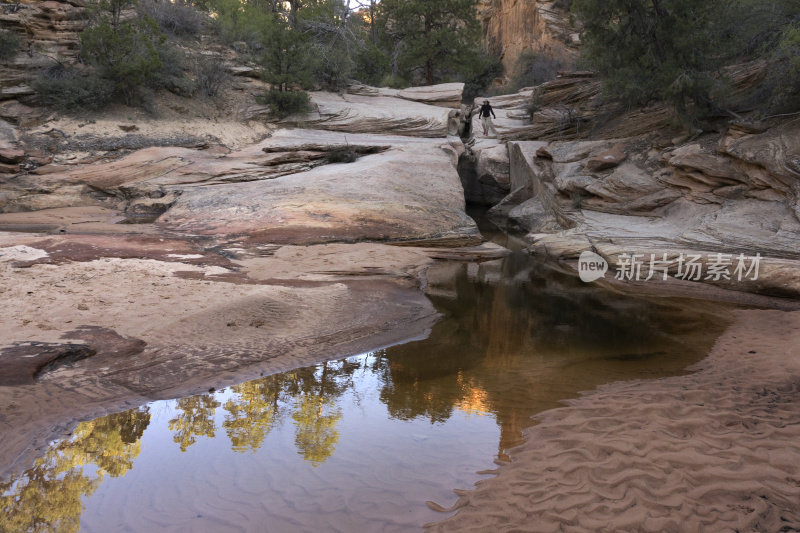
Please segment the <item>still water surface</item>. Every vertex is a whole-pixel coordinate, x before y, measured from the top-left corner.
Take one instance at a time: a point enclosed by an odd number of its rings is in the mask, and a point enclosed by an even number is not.
[[[429,295],[443,316],[427,339],[271,376],[199,396],[159,402],[80,424],[69,438],[54,443],[30,470],[0,485],[0,530],[111,531],[412,531],[449,515],[430,509],[427,500],[448,508],[457,500],[452,489],[468,489],[486,474],[477,473],[509,459],[508,450],[522,442],[522,431],[533,423],[531,416],[606,382],[675,375],[704,356],[725,326],[719,309],[711,304],[669,299],[649,300],[612,293],[563,274],[521,253],[503,260],[479,264],[448,263],[429,271]]]

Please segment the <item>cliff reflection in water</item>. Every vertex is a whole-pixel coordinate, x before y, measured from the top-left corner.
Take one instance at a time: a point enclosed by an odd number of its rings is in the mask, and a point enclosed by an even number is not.
[[[423,416],[435,422],[447,419],[455,409],[494,414],[501,429],[497,458],[506,459],[505,451],[522,443],[522,429],[531,425],[533,414],[561,405],[562,400],[611,381],[677,374],[707,353],[725,326],[720,306],[706,302],[701,310],[683,300],[663,299],[655,301],[606,292],[570,276],[555,272],[524,254],[515,254],[502,261],[462,266],[441,264],[440,269],[453,269],[457,272],[429,273],[435,284],[430,295],[444,316],[427,340],[394,347],[383,353],[379,365],[384,384],[380,397],[393,416],[404,419]]]
[[[229,471],[237,471],[236,456],[257,454],[274,436],[293,434],[293,450],[308,465],[316,468],[334,459],[341,443],[348,480],[340,483],[333,469],[324,481],[357,494],[360,467],[364,477],[397,461],[403,450],[370,443],[382,439],[381,431],[401,436],[417,431],[419,422],[448,429],[450,420],[458,417],[460,450],[438,450],[452,435],[440,441],[427,436],[422,441],[437,467],[453,454],[472,455],[481,446],[468,440],[475,417],[494,420],[500,432],[493,437],[497,458],[506,459],[506,450],[521,443],[523,429],[532,424],[531,416],[595,386],[615,380],[675,374],[704,355],[724,326],[719,310],[708,304],[699,309],[682,301],[640,299],[607,292],[555,272],[523,255],[483,264],[441,264],[429,272],[430,296],[443,316],[427,339],[359,356],[277,374],[211,393],[165,402],[79,424],[71,438],[54,443],[30,470],[0,486],[0,530],[49,529],[77,531],[84,501],[103,488],[103,476],[121,477],[137,464],[152,411],[162,413],[162,431],[172,442],[154,439],[154,453],[179,459],[203,441],[227,440]],[[438,478],[429,465],[408,474],[411,479],[434,483],[470,483],[460,478]],[[257,468],[287,468],[286,447],[263,458]],[[289,500],[295,497],[314,499],[314,487],[303,486],[302,496],[281,496],[291,508],[304,508],[310,502]],[[370,433],[375,420],[365,415],[369,403],[384,406],[380,430]],[[376,499],[387,489],[386,498],[398,501],[397,487],[364,487]],[[348,441],[346,431],[348,417],[359,420],[358,436]],[[407,486],[403,498],[423,504],[413,485]],[[319,476],[306,479],[295,470],[284,475],[297,476],[296,483],[320,483]],[[489,466],[492,457],[475,463],[471,473]],[[219,451],[201,451],[220,461]],[[266,487],[252,487],[253,492],[269,492]],[[453,485],[441,487],[441,493],[449,492]]]

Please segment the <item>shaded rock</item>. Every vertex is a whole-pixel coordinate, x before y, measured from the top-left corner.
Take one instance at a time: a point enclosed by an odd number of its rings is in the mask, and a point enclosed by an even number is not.
[[[737,166],[736,162],[729,157],[707,152],[698,144],[692,144],[675,149],[670,155],[667,161],[669,165],[684,172],[686,176],[712,186],[730,185],[747,181],[747,175],[741,167]]]
[[[0,386],[7,386],[28,385],[34,383],[37,376],[61,365],[70,364],[95,355],[96,351],[84,344],[27,342],[22,342],[0,350]]]
[[[124,337],[111,330],[94,326],[83,326],[75,330],[63,334],[62,338],[68,340],[79,340],[83,343],[68,342],[64,343],[18,342],[0,350],[0,386],[28,385],[45,378],[48,374],[61,368],[74,366],[84,359],[100,355],[122,357],[128,357],[140,353],[144,350],[146,343],[138,339]]]
[[[16,174],[19,170],[19,164],[8,164],[0,163],[0,174]]]
[[[0,149],[13,149],[16,144],[18,136],[16,127],[1,119],[0,120]]]
[[[317,107],[317,111],[306,116],[288,118],[287,122],[300,122],[306,128],[354,133],[367,133],[439,138],[447,136],[449,111],[441,107],[390,96],[366,96],[350,94],[338,94],[323,92],[310,93],[313,104]]]
[[[508,192],[510,188],[510,164],[507,147],[504,145],[498,145],[493,147],[480,150],[477,154],[477,172],[480,179],[490,179],[497,183],[499,188],[504,189]]]
[[[743,291],[754,291],[771,295],[800,295],[792,269],[800,269],[800,220],[797,207],[797,180],[792,180],[796,128],[785,125],[776,129],[753,134],[738,130],[723,137],[718,150],[714,135],[664,153],[652,149],[640,137],[618,141],[565,141],[539,145],[529,142],[509,142],[511,182],[515,192],[500,203],[490,216],[507,216],[506,226],[527,229],[531,252],[572,259],[585,250],[600,251],[610,262],[625,252],[648,255],[667,251],[677,257],[682,253],[696,253],[707,257],[713,254],[758,254],[765,259],[765,277],[746,284],[726,284],[717,279],[699,280]],[[598,160],[613,147],[618,154],[633,154],[608,171],[598,174],[588,174],[589,161]],[[536,152],[545,150],[552,158],[535,157]]]
[[[17,164],[23,161],[25,157],[25,152],[21,150],[17,149],[0,149],[0,162],[10,164]]]
[[[500,202],[510,192],[510,177],[508,153],[507,147],[503,144],[474,147],[472,154],[466,153],[459,158],[458,168],[467,201],[471,203],[482,205],[494,205]]]
[[[503,258],[511,254],[510,250],[493,243],[484,243],[478,246],[449,248],[436,248],[424,249],[425,253],[433,259],[437,259],[451,261],[475,262],[490,261]]]
[[[447,83],[430,86],[420,86],[403,89],[397,92],[397,96],[403,99],[440,106],[448,107],[458,109],[460,108],[464,83]]]
[[[175,192],[172,192],[157,198],[137,198],[129,202],[125,209],[125,213],[130,221],[153,221],[168,210],[176,201],[179,194]]]
[[[26,127],[33,126],[41,122],[43,115],[42,111],[22,104],[14,100],[11,100],[0,105],[0,119],[4,120],[21,127]]]
[[[763,185],[792,194],[797,196],[800,173],[800,125],[796,121],[792,121],[759,134],[750,134],[729,130],[728,134],[720,143],[721,152],[739,161],[765,170],[766,174],[762,177],[764,181]]]
[[[239,76],[256,79],[260,79],[262,74],[261,70],[252,67],[236,65],[229,65],[225,67],[227,72],[234,76]],[[246,45],[246,43],[242,43]]]
[[[509,211],[508,217],[513,223],[513,227],[519,230],[530,233],[543,233],[555,231],[560,231],[562,227],[550,211],[546,209],[539,198],[531,198],[520,204]]]

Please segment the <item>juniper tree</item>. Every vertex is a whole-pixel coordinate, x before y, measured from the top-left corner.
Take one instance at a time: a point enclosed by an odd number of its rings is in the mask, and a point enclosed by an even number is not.
[[[583,22],[584,56],[592,67],[603,77],[608,92],[632,104],[643,104],[653,100],[667,100],[674,104],[677,111],[685,120],[692,121],[687,104],[693,104],[697,108],[707,108],[711,102],[709,96],[713,79],[710,72],[716,67],[714,49],[718,44],[713,31],[713,20],[725,0],[709,0],[701,2],[694,0],[575,0],[572,7]]]
[[[472,73],[479,56],[477,52],[479,47],[480,27],[476,11],[476,0],[382,0],[378,5],[385,20],[385,32],[396,48],[398,65],[403,71],[421,71],[427,84],[432,84],[446,72]]]

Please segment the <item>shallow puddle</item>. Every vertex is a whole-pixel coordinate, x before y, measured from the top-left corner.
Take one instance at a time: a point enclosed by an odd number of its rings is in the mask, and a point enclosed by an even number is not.
[[[599,385],[611,381],[675,375],[704,356],[725,326],[722,309],[712,304],[670,299],[642,299],[608,292],[558,272],[522,253],[484,264],[442,263],[428,272],[430,297],[443,315],[427,339],[267,377],[203,395],[155,403],[79,424],[69,439],[54,442],[33,468],[0,485],[0,530],[115,531],[407,531],[448,516],[427,506],[427,500],[447,508],[457,500],[452,489],[469,489],[496,460],[508,460],[509,449],[522,442],[522,431],[533,423],[531,416]]]

